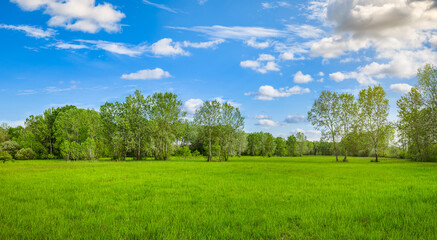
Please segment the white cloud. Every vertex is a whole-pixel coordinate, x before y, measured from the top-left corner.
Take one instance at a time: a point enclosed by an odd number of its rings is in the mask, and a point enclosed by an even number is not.
[[[48,25],[54,27],[63,27],[70,30],[87,32],[88,33],[95,33],[103,29],[107,32],[117,32],[121,29],[121,25],[119,23],[125,16],[122,12],[118,11],[113,5],[106,3],[96,5],[94,0],[71,0],[67,1],[49,0],[11,0],[11,2],[18,4],[21,9],[27,11],[45,10],[42,12],[51,16],[50,20],[48,21]]]
[[[54,46],[59,49],[75,49],[73,50],[82,49],[87,49],[88,47],[88,46],[81,44],[73,44],[61,42],[59,42],[52,45],[53,46]]]
[[[313,79],[310,75],[306,74],[308,75],[303,74],[301,71],[298,71],[294,76],[294,82],[296,83],[305,84],[303,83],[308,83],[312,81],[313,81]]]
[[[255,115],[254,118],[257,119],[272,119],[272,117],[267,115]]]
[[[184,41],[183,43],[184,47],[201,48],[215,48],[220,44],[224,43],[226,41],[222,39],[218,39],[216,40],[204,42],[195,43],[188,41]]]
[[[183,111],[187,112],[187,114],[192,115],[194,115],[197,109],[198,110],[200,108],[203,103],[203,100],[199,99],[190,99],[185,102],[184,101],[183,107]]]
[[[255,125],[260,126],[264,128],[268,128],[273,127],[281,126],[281,124],[270,119],[259,119]]]
[[[340,72],[336,72],[334,73],[329,74],[330,79],[335,81],[337,82],[341,82],[343,81],[348,77],[344,76],[346,75]]]
[[[410,92],[412,87],[411,85],[403,83],[399,83],[397,84],[392,84],[390,85],[390,89],[396,92],[398,92],[406,94]]]
[[[171,77],[170,73],[161,69],[162,68],[157,68],[153,69],[147,69],[138,71],[134,73],[127,74],[123,74],[121,77],[122,79],[133,80],[153,80]]]
[[[250,96],[252,95],[256,96],[255,99],[267,101],[271,101],[275,98],[284,97],[288,97],[292,95],[309,93],[311,91],[307,88],[302,88],[299,86],[295,86],[291,88],[288,87],[276,89],[273,87],[268,85],[264,85],[259,88],[258,92],[253,92],[245,93],[246,96]]]
[[[259,49],[264,49],[269,47],[270,45],[269,41],[261,42],[257,42],[255,37],[254,37],[250,38],[250,39],[246,41],[246,44],[251,47]]]
[[[130,57],[138,56],[144,53],[146,49],[145,46],[139,45],[138,46],[134,45],[129,45],[122,43],[104,41],[100,40],[96,41],[92,40],[76,40],[82,43],[86,43],[93,44],[93,47],[104,50],[109,52],[118,54],[132,56]]]
[[[209,0],[198,0],[198,2],[201,6],[202,5],[208,1]]]
[[[275,29],[266,28],[260,27],[245,27],[237,26],[229,27],[217,25],[212,26],[197,26],[189,28],[185,27],[168,27],[170,28],[190,31],[202,33],[206,35],[214,38],[225,39],[249,40],[252,38],[259,38],[263,39],[268,38],[282,37],[285,36],[285,32]]]
[[[269,54],[260,54],[257,60],[256,61],[250,60],[248,60],[240,62],[240,66],[244,68],[249,68],[260,73],[264,74],[269,72],[270,71],[280,71],[278,64],[274,62],[275,58],[275,57]]]
[[[190,53],[185,51],[181,48],[181,44],[179,42],[175,42],[170,38],[164,38],[153,44],[152,44],[151,48],[151,52],[156,55],[167,56],[172,56],[181,55],[188,56],[189,54]]]
[[[288,115],[285,120],[286,123],[303,123],[307,121],[306,117],[302,115],[296,114],[298,115]]]
[[[0,29],[6,29],[20,31],[24,32],[26,35],[27,36],[37,38],[48,38],[53,37],[56,33],[56,31],[52,29],[48,28],[47,30],[44,30],[38,27],[29,26],[25,25],[17,25],[19,26],[12,25],[0,24]]]
[[[177,13],[177,11],[168,7],[167,6],[163,4],[159,4],[151,2],[147,0],[143,0],[144,3],[158,8],[174,13]]]
[[[287,29],[287,30],[292,32],[298,36],[302,38],[319,38],[325,34],[326,33],[322,30],[316,27],[309,25],[304,25],[286,25]]]
[[[287,7],[292,6],[288,3],[283,1],[277,1],[275,2],[265,2],[261,3],[262,7],[265,9],[269,9],[281,7]]]
[[[275,57],[269,54],[260,54],[257,60],[258,61],[274,61],[275,59]]]

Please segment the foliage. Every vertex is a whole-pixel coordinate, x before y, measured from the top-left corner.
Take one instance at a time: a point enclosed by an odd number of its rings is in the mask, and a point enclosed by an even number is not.
[[[1,149],[4,151],[8,152],[11,156],[15,156],[15,155],[19,149],[20,148],[18,143],[14,141],[6,141],[1,144]]]
[[[15,158],[18,160],[30,160],[34,159],[36,155],[34,151],[30,148],[25,148],[21,149],[16,153]]]

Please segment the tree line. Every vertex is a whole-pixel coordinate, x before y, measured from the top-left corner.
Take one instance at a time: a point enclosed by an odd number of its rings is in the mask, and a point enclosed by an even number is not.
[[[228,161],[230,156],[267,156],[335,155],[338,162],[340,156],[344,156],[343,161],[347,161],[347,156],[374,156],[377,162],[380,156],[410,158],[419,161],[435,161],[437,154],[437,68],[429,64],[417,71],[418,84],[397,101],[398,113],[398,122],[388,121],[389,102],[382,86],[369,87],[360,91],[357,98],[352,94],[323,91],[315,101],[308,115],[308,120],[314,127],[322,132],[321,141],[309,141],[302,131],[283,139],[266,132],[247,133],[243,131],[245,119],[237,108],[228,103],[221,103],[217,101],[205,101],[195,113],[191,120],[182,109],[182,101],[173,93],[155,93],[146,97],[138,90],[121,102],[105,102],[98,111],[90,109],[81,109],[71,105],[55,108],[49,108],[39,115],[30,115],[25,122],[25,126],[10,127],[5,124],[0,125],[0,160],[25,159],[46,159],[91,160],[102,158],[117,160],[151,158],[157,160],[166,160],[171,156],[204,156],[209,161]]]

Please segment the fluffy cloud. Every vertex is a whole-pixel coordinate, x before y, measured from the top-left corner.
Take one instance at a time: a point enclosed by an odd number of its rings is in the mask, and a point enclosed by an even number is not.
[[[170,38],[164,38],[153,44],[152,43],[151,49],[150,47],[152,53],[156,55],[167,56],[171,56],[182,55],[187,56],[190,54],[181,48],[181,44],[179,42],[175,42]]]
[[[398,83],[400,84],[394,84],[390,85],[390,89],[396,92],[398,92],[406,94],[410,92],[412,87],[411,85],[403,83]]]
[[[197,26],[189,28],[185,27],[170,27],[170,28],[190,31],[202,33],[214,38],[225,39],[233,39],[244,40],[246,41],[252,38],[262,38],[260,39],[269,38],[281,37],[285,36],[285,32],[275,29],[266,28],[260,27],[245,27],[237,26],[229,27],[217,25],[212,26]]]
[[[224,43],[226,41],[222,39],[218,39],[216,40],[204,42],[195,43],[188,41],[184,41],[183,43],[184,47],[201,48],[215,48],[220,44]]]
[[[264,128],[268,128],[273,127],[281,126],[281,124],[270,119],[259,119],[255,125],[260,126]]]
[[[305,84],[303,83],[308,83],[312,81],[313,81],[313,79],[310,75],[306,74],[308,75],[303,74],[301,71],[298,71],[294,76],[294,82],[296,83]]]
[[[250,38],[250,39],[246,41],[246,44],[251,47],[259,49],[264,49],[269,47],[270,45],[271,44],[267,41],[263,42],[257,42],[255,37],[254,37]]]
[[[12,30],[25,32],[26,36],[37,38],[48,38],[53,37],[56,33],[56,31],[50,28],[46,30],[41,29],[41,28],[24,25],[17,25],[19,26],[12,25],[0,24],[0,29],[7,29]]]
[[[127,74],[123,74],[121,77],[122,79],[133,80],[153,80],[171,77],[170,73],[161,69],[162,68],[157,68],[153,69],[147,69],[138,71],[134,73]]]
[[[284,97],[288,97],[292,95],[303,94],[308,93],[311,91],[307,88],[302,88],[299,86],[295,86],[291,88],[288,87],[276,89],[273,87],[268,85],[264,85],[259,88],[258,92],[253,92],[245,93],[246,96],[252,96],[250,95],[256,96],[255,99],[267,101],[271,101],[275,98]]]
[[[286,123],[302,123],[306,122],[306,117],[302,115],[298,115],[300,114],[296,115],[288,115],[285,120]]]
[[[87,32],[88,33],[95,33],[103,29],[107,32],[117,32],[121,29],[121,25],[119,23],[125,16],[122,12],[118,11],[113,5],[106,3],[96,5],[94,0],[71,0],[67,1],[49,0],[10,0],[17,4],[22,9],[26,11],[34,11],[42,9],[44,13],[52,16],[48,22],[48,25],[54,27],[63,27],[70,30]]]
[[[203,100],[199,99],[190,99],[185,102],[184,101],[183,107],[183,111],[187,112],[187,114],[191,115],[191,116],[195,114],[196,110],[198,110],[203,103]]]
[[[429,48],[435,46],[437,41],[435,36],[437,17],[436,1],[430,0],[389,0],[385,1],[373,0],[348,1],[343,0],[319,2],[316,7],[312,3],[313,11],[317,11],[325,26],[333,26],[333,35],[306,43],[310,50],[310,55],[314,57],[323,57],[324,59],[337,58],[350,52],[358,52],[364,49],[372,49],[376,53],[372,63],[358,67],[356,71],[331,75],[331,79],[338,81],[354,77],[361,85],[376,83],[376,79],[380,79],[388,77],[411,78],[415,75],[417,68],[422,67],[424,63],[437,64],[437,58],[434,50]],[[346,62],[351,61],[344,59],[340,62]]]
[[[249,68],[258,72],[264,74],[270,71],[280,71],[278,64],[275,62],[275,57],[269,54],[260,54],[257,60],[256,61],[250,60],[248,60],[240,62],[240,66],[244,68]]]

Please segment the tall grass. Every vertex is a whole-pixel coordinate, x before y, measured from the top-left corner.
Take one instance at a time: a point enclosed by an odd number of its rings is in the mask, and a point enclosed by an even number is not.
[[[268,158],[245,157],[232,159],[228,162],[205,162],[201,159],[194,160],[103,162],[21,161],[0,165],[0,239],[253,239],[437,239],[437,163],[420,163],[397,160],[384,160],[380,163],[371,163],[369,158],[350,158],[350,163],[336,163],[332,157]]]

